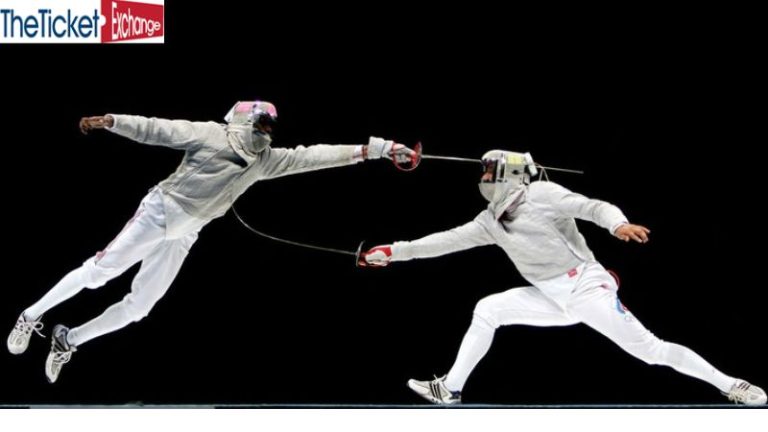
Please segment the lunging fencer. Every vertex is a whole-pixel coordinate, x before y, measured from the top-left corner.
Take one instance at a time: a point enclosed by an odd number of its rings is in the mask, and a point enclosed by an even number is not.
[[[660,339],[646,329],[620,301],[618,295],[618,282],[595,258],[577,227],[575,218],[590,221],[606,229],[620,240],[646,243],[650,232],[646,227],[630,223],[619,208],[606,202],[587,198],[550,181],[529,181],[538,172],[530,154],[496,150],[485,154],[482,159],[484,170],[478,187],[489,204],[474,220],[456,228],[411,241],[402,241],[372,248],[361,255],[359,266],[386,266],[391,262],[439,256],[479,246],[495,244],[502,248],[519,272],[531,284],[485,297],[477,303],[471,323],[463,339],[453,366],[445,376],[428,381],[408,380],[408,386],[419,395],[436,404],[460,404],[462,390],[471,372],[490,349],[496,328],[506,325],[565,326],[584,323],[607,337],[628,353],[649,364],[664,365],[713,385],[732,401],[749,405],[766,404],[766,393],[760,388],[721,372],[689,348]]]

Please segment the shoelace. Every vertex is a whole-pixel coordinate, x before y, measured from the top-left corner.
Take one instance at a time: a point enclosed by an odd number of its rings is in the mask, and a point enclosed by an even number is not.
[[[40,321],[36,321],[28,322],[22,319],[15,324],[14,330],[19,332],[26,336],[30,335],[33,331],[41,337],[45,338],[45,336],[40,332],[43,327],[43,323]]]
[[[56,353],[55,351],[53,362],[62,365],[70,361],[72,353],[72,351],[57,351]]]
[[[440,385],[442,378],[438,378],[436,375],[432,375],[435,379],[434,380],[429,382],[429,385],[430,391],[434,397],[441,399],[443,395],[441,390],[442,390]]]
[[[745,403],[748,399],[749,394],[751,393],[750,390],[752,386],[748,383],[744,381],[733,387],[727,396],[729,401]]]
[[[429,382],[431,394],[436,397],[442,400],[446,397],[452,400],[460,399],[460,396],[456,396],[458,392],[452,392],[446,387],[444,383],[446,376],[440,377],[433,375],[436,380]]]

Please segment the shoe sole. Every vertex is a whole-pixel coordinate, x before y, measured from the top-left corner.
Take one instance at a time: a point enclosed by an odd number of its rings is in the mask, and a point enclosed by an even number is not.
[[[50,352],[46,359],[45,368],[45,373],[47,380],[50,384],[52,384],[56,382],[58,378],[58,374],[57,374],[53,377],[52,378],[48,371],[52,370],[53,364],[53,358]],[[60,373],[61,368],[60,370],[59,368],[59,373]]]
[[[26,344],[18,345],[11,343],[11,338],[9,337],[7,341],[7,348],[10,353],[14,355],[18,355],[24,353],[27,349],[29,345],[29,341],[28,340]]]
[[[11,346],[8,346],[8,352],[14,355],[19,355],[24,353],[27,349],[27,347],[22,348],[17,350],[12,349]]]

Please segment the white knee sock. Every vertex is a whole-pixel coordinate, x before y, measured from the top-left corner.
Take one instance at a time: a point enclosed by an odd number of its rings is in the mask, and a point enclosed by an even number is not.
[[[461,391],[463,388],[468,377],[474,368],[485,355],[488,351],[492,343],[495,329],[489,325],[479,317],[475,316],[463,340],[454,364],[446,377],[445,384],[448,389],[452,391]]]
[[[679,372],[699,379],[709,383],[716,387],[721,391],[726,393],[730,390],[736,379],[726,375],[718,370],[692,350],[684,346],[673,343],[664,342],[663,354],[659,362],[673,368]]]
[[[46,312],[52,308],[75,295],[85,287],[83,277],[85,270],[82,266],[72,271],[65,276],[49,291],[37,302],[24,311],[25,318],[32,320],[38,319]]]

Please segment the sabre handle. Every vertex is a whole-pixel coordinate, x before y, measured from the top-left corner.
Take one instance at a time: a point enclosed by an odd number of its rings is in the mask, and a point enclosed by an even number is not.
[[[398,162],[397,157],[393,157],[392,161],[394,165],[398,170],[407,172],[412,171],[416,169],[420,163],[422,158],[422,146],[421,142],[417,142],[412,149],[413,153],[407,161],[403,162]]]

